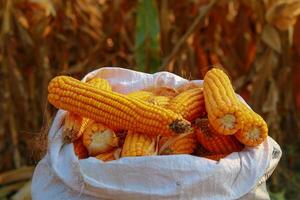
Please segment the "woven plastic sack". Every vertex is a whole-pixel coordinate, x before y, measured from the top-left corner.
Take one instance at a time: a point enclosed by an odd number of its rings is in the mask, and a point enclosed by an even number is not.
[[[64,144],[62,137],[62,126],[66,111],[59,110],[54,120],[48,136],[49,144],[47,155],[38,163],[33,176],[32,185],[32,198],[36,200],[71,199],[92,200],[96,199],[137,200],[163,200],[180,199],[184,200],[199,199],[270,199],[264,183],[275,168],[281,156],[281,150],[279,146],[272,138],[268,137],[266,141],[257,147],[253,148],[246,148],[241,152],[232,153],[218,162],[204,158],[188,155],[153,156],[141,157],[128,157],[108,162],[104,162],[92,157],[79,161],[73,150],[73,144]],[[101,68],[86,75],[82,81],[85,81],[93,77],[98,77],[106,79],[110,82],[114,91],[124,94],[152,86],[178,87],[188,83],[189,81],[171,73],[165,72],[160,72],[153,74],[148,74],[120,68]],[[195,84],[202,84],[202,80],[194,80]]]

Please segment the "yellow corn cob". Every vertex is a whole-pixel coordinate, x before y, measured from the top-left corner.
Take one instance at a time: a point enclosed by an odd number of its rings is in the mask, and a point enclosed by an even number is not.
[[[197,141],[194,133],[190,133],[182,135],[181,135],[169,138],[170,139],[161,138],[162,141],[163,139],[163,143],[160,143],[160,147],[159,154],[162,155],[181,154],[191,154],[195,150],[197,143]]]
[[[65,123],[63,131],[63,135],[64,141],[68,143],[72,142],[80,137],[86,128],[90,120],[91,119],[85,118],[84,118],[71,112],[67,112],[67,114],[65,118]],[[93,78],[89,80],[88,79],[87,83],[92,86],[98,89],[102,89],[104,90],[111,91],[111,87],[108,81],[104,79],[98,78]]]
[[[267,138],[268,134],[268,128],[266,123],[262,117],[243,104],[240,106],[243,113],[245,119],[245,123],[243,129],[238,131],[235,135],[236,138],[242,143],[248,146],[254,147],[260,144]]]
[[[172,99],[167,107],[169,109],[177,113],[182,115],[185,119],[189,121],[193,121],[197,118],[202,116],[206,114],[205,108],[203,92],[202,88],[195,88],[184,91]]]
[[[98,77],[94,78],[93,78],[87,81],[86,83],[87,83],[92,86],[98,89],[100,89],[110,91],[112,90],[111,86],[107,80],[100,78],[96,78]]]
[[[96,156],[95,157],[100,160],[105,161],[109,161],[118,159],[120,157],[119,153],[120,155],[121,149],[119,148],[115,149],[114,149],[108,152],[102,153]]]
[[[137,156],[144,156],[155,155],[156,153],[156,142],[154,137],[150,137],[144,134],[140,133],[133,132],[129,130],[126,136],[121,155],[122,157]]]
[[[128,97],[135,98],[146,101],[152,97],[153,96],[155,95],[152,93],[152,92],[140,90],[141,91],[137,91],[127,94]]]
[[[151,97],[146,101],[154,105],[160,106],[161,107],[165,107],[169,104],[170,100],[170,97],[166,96],[155,96]]]
[[[153,93],[156,96],[163,96],[174,97],[179,94],[177,90],[174,88],[162,86],[158,87],[156,86],[154,87],[150,87],[146,89],[145,90],[145,91],[149,91]]]
[[[199,143],[207,150],[212,153],[217,154],[224,154],[241,151],[244,147],[234,136],[230,135],[221,135],[216,133],[212,128],[209,123],[207,118],[196,119],[195,127],[194,129]]]
[[[98,123],[90,123],[86,129],[83,134],[83,142],[84,146],[88,149],[89,155],[96,155],[109,151],[114,148],[118,146],[118,138],[114,132],[110,129]]]
[[[96,89],[85,83],[83,83],[73,78],[65,76],[59,76],[50,81],[48,88],[48,101],[56,107],[70,111],[104,124],[112,128],[115,128],[127,130],[133,130],[151,135],[158,134],[169,136],[176,134],[183,133],[191,130],[190,122],[182,118],[182,116],[173,112],[173,111],[159,107],[137,99],[128,97],[125,95],[110,91]]]
[[[206,110],[208,114],[208,118],[210,123],[216,131],[220,134],[227,135],[231,135],[235,133],[242,128],[244,123],[243,118],[243,114],[240,108],[240,102],[234,91],[230,81],[228,77],[222,70],[214,68],[207,72],[204,78],[204,90],[205,104]]]
[[[128,97],[131,97],[139,99],[145,101],[154,105],[160,106],[162,107],[166,106],[169,102],[170,101],[170,97],[168,96],[157,96],[152,93],[153,92],[148,91],[144,91],[140,90],[142,91],[138,91],[127,94]]]

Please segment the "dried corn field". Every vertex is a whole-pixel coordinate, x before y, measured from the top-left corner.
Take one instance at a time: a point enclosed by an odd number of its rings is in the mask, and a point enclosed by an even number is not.
[[[47,147],[46,133],[56,110],[47,103],[47,86],[50,79],[59,74],[70,75],[79,79],[92,70],[105,66],[118,66],[151,73],[164,70],[172,72],[189,79],[202,79],[207,70],[214,64],[221,64],[229,74],[236,89],[251,106],[254,110],[265,118],[269,126],[269,134],[282,146],[283,156],[277,168],[268,183],[268,188],[273,199],[300,199],[300,162],[297,158],[299,153],[300,129],[300,20],[297,20],[300,10],[300,0],[281,1],[277,0],[229,0],[223,1],[195,0],[183,1],[165,0],[161,1],[89,0],[5,0],[0,2],[0,134],[0,199],[12,198],[17,199],[27,194],[33,167],[44,154]]]

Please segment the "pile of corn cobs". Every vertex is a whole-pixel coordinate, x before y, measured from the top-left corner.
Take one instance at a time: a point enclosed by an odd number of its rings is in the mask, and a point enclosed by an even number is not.
[[[84,83],[70,77],[64,76],[55,77],[48,85],[48,101],[56,107],[67,111],[63,131],[63,135],[65,142],[69,143],[73,142],[75,153],[80,160],[92,156],[104,161],[116,160],[121,157],[181,154],[190,154],[217,160],[222,158],[233,152],[241,151],[245,145],[251,147],[259,145],[266,139],[268,132],[267,126],[262,117],[257,114],[239,100],[235,93],[228,77],[222,70],[215,68],[205,74],[203,86],[190,83],[178,88],[155,87],[133,92],[125,95],[113,91],[108,81],[98,78],[94,78]]]

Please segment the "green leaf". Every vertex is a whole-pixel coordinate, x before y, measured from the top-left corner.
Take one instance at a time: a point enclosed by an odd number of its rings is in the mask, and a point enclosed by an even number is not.
[[[138,71],[154,72],[158,70],[157,69],[161,62],[160,57],[159,34],[160,31],[158,17],[158,12],[153,0],[140,0],[138,4],[137,13],[137,18],[135,36],[135,50],[134,54],[136,62],[138,66]]]

